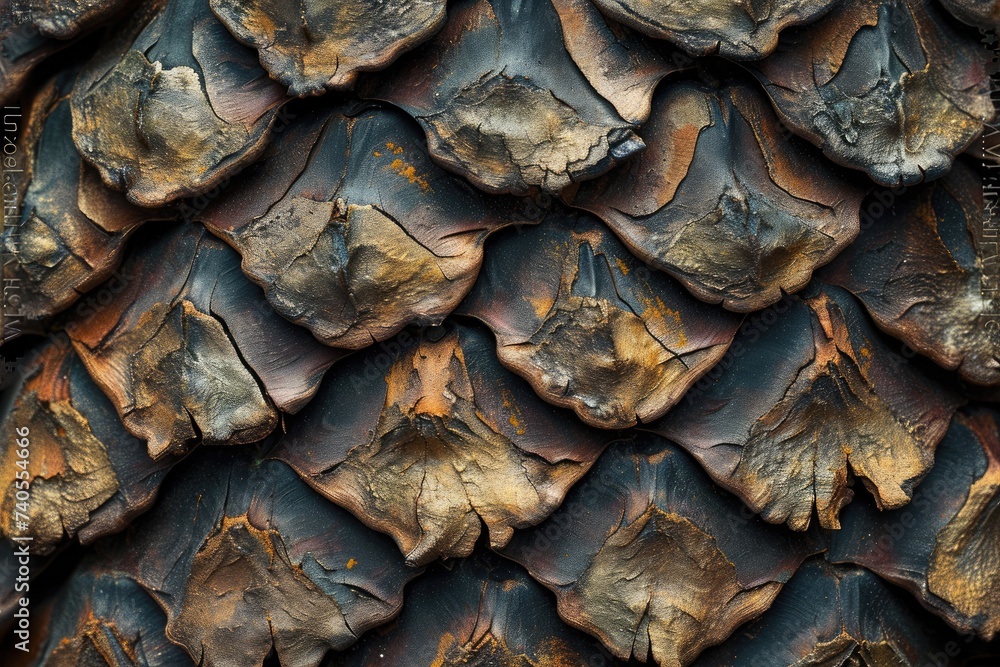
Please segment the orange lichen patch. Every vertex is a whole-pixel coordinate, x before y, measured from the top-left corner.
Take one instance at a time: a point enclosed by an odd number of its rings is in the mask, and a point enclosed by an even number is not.
[[[531,305],[537,317],[543,318],[547,317],[555,305],[556,297],[552,295],[533,296],[529,294],[523,294],[519,297]]]
[[[350,570],[354,568],[358,561],[353,558],[350,558],[347,563],[346,566],[348,570]]]
[[[526,430],[521,413],[511,392],[504,387],[501,392],[503,399],[503,405],[510,413],[508,420],[511,425],[515,428],[518,435],[524,435]]]
[[[447,655],[455,644],[457,640],[452,633],[446,632],[441,637],[438,643],[437,649],[437,653],[429,667],[444,667]]]
[[[120,634],[114,623],[110,623],[94,618],[91,613],[91,619],[85,623],[75,636],[63,638],[57,647],[50,655],[49,660],[53,665],[107,665],[111,667],[128,667],[119,660],[122,652],[132,664],[140,664],[135,653],[135,647]]]
[[[666,342],[670,346],[685,347],[689,344],[685,331],[683,318],[680,312],[667,306],[660,295],[643,295],[639,296],[637,300],[641,303],[644,309],[642,315],[644,319],[664,321],[667,325],[665,328],[669,337]]]
[[[399,175],[407,179],[410,183],[418,185],[425,192],[429,192],[431,188],[429,181],[418,174],[414,166],[406,163],[400,159],[394,159],[389,168]]]

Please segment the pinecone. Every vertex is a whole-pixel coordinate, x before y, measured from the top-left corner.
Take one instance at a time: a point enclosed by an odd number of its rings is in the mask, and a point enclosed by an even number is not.
[[[1000,662],[1000,178],[994,97],[1000,0],[0,0],[0,101],[4,102],[0,453],[0,665],[68,667],[625,667],[644,663],[661,667],[996,667]]]

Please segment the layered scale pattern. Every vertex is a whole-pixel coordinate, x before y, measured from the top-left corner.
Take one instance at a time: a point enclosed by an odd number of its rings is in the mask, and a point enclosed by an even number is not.
[[[0,666],[28,667],[994,667],[1000,664],[1000,230],[988,178],[999,165],[996,114],[998,0],[0,0],[0,102],[4,103],[0,450]]]

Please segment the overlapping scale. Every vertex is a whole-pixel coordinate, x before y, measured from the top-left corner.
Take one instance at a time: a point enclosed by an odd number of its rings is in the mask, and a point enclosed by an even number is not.
[[[177,199],[207,192],[259,156],[282,107],[288,99],[282,86],[267,77],[253,50],[240,44],[211,13],[208,0],[147,0],[126,26],[115,34],[85,67],[71,96],[74,141],[82,156],[97,169],[105,183],[126,193],[130,201],[141,206],[159,206]]]
[[[534,578],[556,593],[561,618],[601,639],[614,656],[625,661],[631,657],[665,667],[690,664],[705,648],[720,643],[745,622],[765,612],[804,558],[823,549],[815,535],[801,535],[763,522],[716,486],[689,456],[667,440],[644,434],[636,442],[610,448],[550,519],[533,530],[520,531],[501,553],[525,566]]]
[[[836,4],[833,0],[777,0],[769,2],[733,2],[726,0],[676,0],[665,2],[657,0],[594,0],[595,4],[611,17],[648,35],[677,43],[693,55],[718,55],[739,60],[755,60],[766,56],[775,49],[780,31],[787,27],[815,21]]]
[[[570,413],[543,403],[522,379],[505,370],[497,359],[493,340],[480,328],[457,324],[418,332],[404,332],[395,340],[365,351],[335,367],[310,405],[287,424],[287,433],[273,454],[296,469],[311,486],[333,501],[348,508],[365,523],[392,536],[410,563],[421,565],[437,558],[465,557],[471,554],[485,522],[493,547],[506,545],[515,529],[537,524],[559,506],[568,490],[588,469],[615,434],[583,427]]]
[[[291,95],[313,95],[352,86],[361,72],[377,70],[387,66],[401,54],[429,38],[444,24],[446,0],[397,0],[390,2],[379,0],[306,0],[292,4],[284,0],[209,0],[213,11],[241,42],[258,49],[262,66],[277,80],[288,87]]]
[[[4,285],[19,292],[18,317],[14,317],[11,309],[5,309],[5,319],[43,319],[71,306],[86,292],[112,276],[122,261],[127,238],[144,222],[174,218],[178,214],[170,209],[142,209],[129,204],[123,196],[104,187],[95,171],[81,160],[73,145],[69,95],[77,72],[70,70],[49,81],[37,91],[24,118],[26,130],[21,138],[21,149],[13,160],[20,171],[9,170],[10,182],[23,192],[19,207],[12,207],[21,214],[18,221],[6,220],[0,240],[7,258],[3,264]],[[76,312],[82,315],[91,307],[80,303]],[[127,277],[118,275],[117,285],[128,281]]]
[[[197,218],[241,253],[246,274],[263,287],[269,301],[278,313],[310,330],[322,343],[354,350],[392,337],[409,324],[438,324],[471,289],[483,258],[482,248],[488,234],[521,220],[511,199],[491,199],[434,164],[426,154],[426,145],[418,126],[398,110],[357,105],[304,115],[283,131],[260,160],[199,214]]]
[[[720,485],[730,489],[769,521],[788,524],[793,530],[805,530],[816,512],[821,527],[838,529],[840,510],[852,500],[851,477],[859,478],[884,509],[906,506],[917,483],[933,468],[935,448],[945,433],[951,416],[962,401],[956,393],[901,356],[868,321],[859,303],[845,290],[816,283],[802,293],[748,320],[726,359],[686,396],[681,404],[651,428],[688,449]]]
[[[502,234],[489,245],[482,277],[458,311],[487,323],[497,337],[497,354],[503,364],[528,380],[544,400],[573,410],[585,423],[604,428],[624,428],[662,416],[702,374],[721,359],[741,324],[741,317],[707,305],[688,295],[681,285],[659,271],[651,270],[630,254],[604,226],[589,216],[576,217],[553,211],[534,228],[523,227]]]
[[[278,425],[278,410],[293,414],[316,392],[325,370],[345,353],[319,344],[304,330],[284,320],[272,310],[260,290],[246,279],[240,269],[238,254],[199,226],[190,223],[149,238],[128,258],[121,271],[136,278],[87,318],[70,320],[65,327],[87,369],[111,400],[129,431],[147,442],[149,454],[155,459],[170,453],[182,453],[198,442],[213,444],[243,444],[263,439]]]
[[[62,344],[49,343],[34,349],[20,367],[20,382],[12,388],[13,400],[0,417],[0,428],[11,437],[0,453],[0,530],[6,538],[26,538],[34,555],[49,555],[67,539],[77,537],[85,543],[121,530],[152,504],[163,478],[178,459],[167,455],[156,462],[147,455],[145,444],[127,432],[109,401],[90,377],[67,341]]]
[[[988,56],[977,32],[956,26],[931,0],[849,0],[840,3],[817,23],[787,33],[776,52],[753,66],[783,121],[797,133],[815,143],[835,163],[866,172],[875,181],[885,186],[908,185],[941,177],[950,169],[954,156],[963,151],[995,115],[985,63]]]
[[[879,512],[867,502],[860,502],[844,511],[843,530],[833,533],[828,558],[834,562],[856,563],[909,590],[929,609],[960,631],[977,634],[986,639],[993,639],[1000,631],[1000,565],[996,557],[1000,546],[1000,423],[995,409],[971,408],[958,413],[938,450],[935,466],[918,489],[911,504],[891,512]]]
[[[449,8],[449,21],[435,37],[391,69],[360,87],[364,95],[397,104],[417,119],[424,128],[433,158],[488,192],[526,194],[538,188],[554,193],[578,180],[595,177],[643,148],[634,131],[648,116],[651,94],[658,81],[675,67],[629,30],[607,22],[589,0],[543,0],[513,3],[503,0],[459,0]]]
[[[569,193],[570,202],[601,217],[636,255],[678,278],[697,298],[741,313],[762,309],[805,286],[815,268],[829,262],[856,237],[859,227],[859,207],[866,188],[789,134],[756,89],[739,81],[719,87],[690,82],[662,86],[654,99],[652,118],[639,132],[648,149],[620,168]]]
[[[866,215],[866,225],[859,238],[822,272],[823,279],[846,288],[858,297],[881,328],[969,382],[987,385],[1000,384],[1000,276],[997,272],[999,229],[990,221],[984,221],[984,192],[981,177],[960,161],[945,178],[898,193],[878,191],[869,199],[866,207],[879,216]]]

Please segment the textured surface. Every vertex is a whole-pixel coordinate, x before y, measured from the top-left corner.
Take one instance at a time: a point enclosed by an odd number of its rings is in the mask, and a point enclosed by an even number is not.
[[[348,360],[333,371],[314,401],[288,425],[288,433],[274,455],[290,464],[319,492],[348,508],[369,525],[393,536],[410,563],[422,564],[439,557],[467,556],[473,549],[484,521],[494,547],[507,544],[514,529],[538,523],[560,504],[568,488],[583,475],[612,436],[582,427],[571,414],[544,404],[522,380],[502,368],[495,356],[493,341],[479,329],[459,326],[415,335],[403,334],[395,341]]]
[[[513,222],[508,200],[492,201],[429,161],[420,129],[401,112],[360,107],[304,116],[287,129],[262,158],[199,217],[242,254],[244,272],[264,288],[268,299],[279,313],[312,331],[324,344],[357,349],[391,337],[408,324],[438,324],[471,289],[482,260],[482,246],[488,233]]]
[[[9,7],[0,8],[0,104],[6,105],[15,104],[33,70],[44,60],[64,47],[67,44],[40,34],[31,23],[15,17]]]
[[[112,19],[135,0],[10,0],[4,3],[4,11],[11,11],[22,25],[32,24],[42,35],[63,39],[72,38],[102,22]]]
[[[911,506],[892,512],[880,513],[867,503],[859,503],[845,512],[843,530],[833,534],[830,560],[857,563],[910,590],[929,608],[959,630],[975,632],[988,640],[1000,633],[1000,563],[996,557],[1000,550],[1000,425],[995,411],[978,408],[964,411],[957,415],[938,451],[936,465],[919,488]]]
[[[883,508],[897,508],[909,502],[913,487],[932,467],[935,447],[943,436],[959,399],[908,363],[893,363],[893,350],[869,323],[853,296],[838,288],[818,285],[784,306],[781,315],[770,322],[753,317],[744,328],[754,334],[704,388],[689,394],[682,404],[651,428],[673,439],[693,453],[720,484],[732,490],[766,519],[801,531],[809,525],[815,509],[822,527],[839,528],[838,513],[853,497],[850,474],[861,479]]]
[[[762,618],[739,630],[724,644],[705,653],[697,663],[697,667],[730,667],[812,665],[860,665],[904,667],[923,667],[930,656],[955,656],[954,650],[944,654],[944,648],[952,638],[942,624],[914,606],[905,594],[862,568],[832,566],[817,558],[804,564],[782,590],[772,606]],[[964,648],[969,642],[966,638],[952,644]]]
[[[446,0],[365,0],[361,2],[349,0],[305,0],[293,3],[286,0],[210,0],[213,11],[239,40],[259,50],[261,64],[278,81],[289,87],[289,93],[295,95],[321,94],[329,89],[341,89],[352,86],[359,73],[384,68],[401,53],[430,37],[444,23]]]
[[[150,455],[157,458],[168,452],[185,451],[196,438],[210,444],[235,444],[253,442],[267,435],[279,422],[276,408],[289,413],[298,410],[315,391],[324,372],[342,353],[318,344],[303,330],[285,321],[271,310],[260,291],[242,275],[236,253],[197,226],[187,224],[157,239],[150,239],[124,264],[123,273],[143,276],[143,281],[134,281],[89,319],[72,321],[66,328],[91,375],[110,397],[128,429],[147,442]]]
[[[777,45],[779,31],[788,26],[811,22],[821,16],[835,4],[834,0],[776,0],[769,2],[734,2],[729,0],[594,0],[595,4],[615,19],[651,36],[669,40],[680,45],[692,54],[703,55],[716,54],[733,59],[757,59],[768,55]]]
[[[954,16],[971,25],[987,29],[996,29],[1000,24],[1000,1],[996,0],[941,0],[941,4],[945,6]]]
[[[167,639],[164,632],[166,617],[154,600],[133,580],[117,572],[110,571],[91,560],[79,570],[67,584],[55,607],[44,645],[38,651],[41,657],[39,664],[60,667],[193,667],[194,663],[184,650]]]
[[[69,93],[75,78],[71,72],[59,76],[40,88],[32,101],[23,138],[23,159],[28,168],[25,193],[20,205],[21,225],[5,224],[1,238],[4,251],[11,256],[4,260],[3,273],[7,286],[16,285],[21,296],[19,311],[32,320],[43,318],[70,306],[85,292],[107,279],[120,264],[126,238],[143,222],[173,217],[170,211],[140,209],[129,204],[122,195],[105,188],[94,170],[83,164],[72,143]],[[77,311],[83,314],[93,306],[82,303]]]
[[[600,428],[623,428],[659,417],[680,399],[686,389],[721,358],[740,325],[740,318],[702,303],[689,296],[680,285],[662,273],[649,270],[633,257],[607,229],[594,219],[552,213],[535,228],[520,228],[505,233],[490,244],[481,279],[458,311],[486,322],[497,336],[497,353],[502,363],[527,379],[545,400],[574,410],[583,421]]]
[[[416,117],[426,131],[431,153],[435,159],[489,192],[525,194],[537,186],[554,193],[574,181],[598,175],[643,148],[632,127],[646,119],[653,87],[671,68],[632,33],[609,25],[588,0],[540,0],[533,2],[459,0],[449,10],[449,20],[441,32],[397,66],[361,90],[370,96],[397,104]]]
[[[987,54],[974,31],[959,32],[930,0],[846,0],[814,25],[790,32],[773,55],[757,64],[758,73],[784,121],[796,132],[823,148],[827,156],[839,164],[863,170],[882,185],[911,184],[946,174],[954,156],[963,150],[995,114],[989,98],[989,80],[982,62]]]
[[[864,190],[838,174],[836,169],[807,146],[790,137],[756,89],[738,82],[720,89],[689,83],[662,86],[654,99],[652,118],[639,132],[648,149],[618,170],[582,186],[569,196],[572,204],[597,214],[608,223],[636,255],[675,276],[700,299],[742,312],[760,309],[780,300],[783,292],[793,292],[805,286],[815,268],[829,261],[858,234],[858,209]]]
[[[865,305],[878,326],[949,370],[956,370],[967,381],[990,385],[1000,384],[1000,282],[995,266],[998,260],[997,227],[983,222],[983,182],[973,170],[959,162],[945,178],[910,190],[894,200],[894,204],[823,272],[824,279],[852,291]],[[892,196],[879,192],[869,201],[880,206]]]
[[[123,529],[152,503],[161,482],[175,460],[169,457],[157,462],[150,459],[142,442],[127,433],[112,406],[89,376],[71,348],[49,344],[37,349],[35,360],[21,369],[24,378],[0,424],[11,443],[0,452],[0,488],[5,489],[0,505],[0,529],[6,537],[31,536],[33,554],[48,554],[66,538],[78,535],[83,543]],[[27,502],[19,502],[16,492],[30,489]],[[28,429],[24,438],[15,438],[15,429]],[[31,526],[27,531],[17,529],[21,521]]]
[[[160,11],[152,1],[131,19],[131,25],[117,34],[87,66],[78,81],[72,99],[74,141],[82,156],[97,168],[105,184],[126,192],[131,202],[147,207],[203,193],[258,156],[281,105],[286,99],[283,88],[267,77],[252,50],[239,44],[209,10],[208,0],[170,0]]]
[[[5,0],[0,6],[0,105],[15,105],[33,70],[47,58],[69,45],[68,41],[81,35],[101,23],[111,20],[133,0]]]
[[[562,667],[591,666],[618,667],[622,664],[606,653],[597,640],[569,627],[558,618],[553,600],[548,592],[529,577],[523,569],[483,552],[458,562],[450,572],[441,567],[423,576],[407,590],[407,604],[397,621],[385,631],[369,634],[347,654],[333,658],[331,667],[382,667],[386,666],[427,667]]]
[[[1000,663],[1000,364],[995,353],[996,183],[1000,129],[986,126],[994,34],[982,30],[997,3],[932,0],[0,0],[0,98],[3,108],[0,345],[0,660],[0,667],[879,667],[998,667]],[[32,537],[30,562],[5,538]]]
[[[220,667],[260,665],[273,646],[282,664],[315,667],[329,649],[345,649],[363,632],[391,618],[401,608],[403,585],[421,571],[407,567],[391,540],[364,527],[350,515],[309,490],[288,467],[277,461],[252,466],[245,454],[201,449],[173,484],[164,489],[161,501],[129,538],[112,543],[105,557],[109,566],[127,574],[156,599],[167,614],[166,637],[186,648],[198,664]]]
[[[721,642],[741,624],[765,611],[804,557],[819,550],[810,537],[798,536],[752,517],[731,496],[719,490],[687,455],[665,440],[642,435],[637,443],[610,448],[551,518],[534,530],[519,533],[502,553],[527,567],[532,576],[555,592],[561,618],[597,636],[617,658],[651,660],[663,667],[689,664],[704,648]]]

